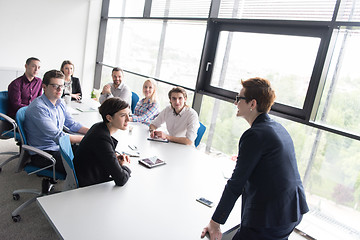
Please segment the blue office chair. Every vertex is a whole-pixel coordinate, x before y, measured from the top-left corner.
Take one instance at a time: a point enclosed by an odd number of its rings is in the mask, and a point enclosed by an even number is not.
[[[139,96],[134,92],[132,92],[132,97],[131,110],[133,114],[134,112],[134,111],[138,101],[139,101]]]
[[[206,127],[200,122],[199,121],[200,127],[198,129],[197,134],[197,138],[196,138],[194,143],[196,148],[199,145],[202,138],[206,130]]]
[[[64,167],[67,173],[64,185],[64,190],[68,190],[77,188],[79,187],[73,162],[74,155],[72,149],[69,135],[64,135],[64,136],[60,138],[59,142],[60,150]]]
[[[5,114],[7,114],[8,106],[8,93],[7,91],[3,91],[1,92],[0,93],[0,139],[2,139],[6,140],[14,137],[15,143],[18,139],[19,141],[19,136],[16,130],[17,126],[16,121],[10,117]],[[19,152],[4,152],[0,153],[0,154],[9,155],[14,155],[6,160],[0,164],[0,173],[1,171],[3,166],[9,162],[19,157],[20,156]]]
[[[18,130],[20,138],[22,144],[19,162],[18,165],[17,172],[24,170],[29,174],[27,175],[35,174],[44,177],[42,180],[42,187],[41,191],[34,189],[25,189],[15,190],[13,193],[13,200],[20,200],[20,193],[32,193],[37,195],[35,197],[30,199],[21,205],[16,209],[12,213],[12,218],[14,222],[19,222],[21,219],[19,212],[27,206],[36,200],[37,197],[49,194],[53,187],[53,184],[55,184],[57,179],[61,180],[65,180],[65,175],[55,171],[55,166],[56,160],[52,155],[34,147],[27,145],[26,135],[24,130],[25,114],[27,107],[23,107],[19,109],[16,115],[16,121],[18,126]],[[33,152],[40,155],[48,160],[49,160],[49,165],[43,168],[40,168],[31,164],[30,160],[30,156],[29,152]]]

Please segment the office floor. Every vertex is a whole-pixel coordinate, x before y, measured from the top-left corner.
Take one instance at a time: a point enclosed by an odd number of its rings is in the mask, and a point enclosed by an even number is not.
[[[4,166],[0,174],[0,239],[4,240],[11,239],[59,239],[56,233],[35,202],[33,203],[25,209],[20,214],[22,218],[20,222],[14,223],[11,217],[11,212],[28,199],[34,196],[31,194],[22,194],[18,201],[12,200],[12,191],[17,189],[28,188],[33,188],[38,189],[41,185],[41,178],[34,176],[29,176],[25,173],[15,173],[18,158]],[[13,140],[0,140],[0,153],[10,151],[18,152],[18,148]],[[12,155],[6,155],[0,154],[0,163]]]

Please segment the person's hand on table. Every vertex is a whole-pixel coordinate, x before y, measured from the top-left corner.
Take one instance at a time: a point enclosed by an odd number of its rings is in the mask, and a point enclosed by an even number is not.
[[[118,156],[117,154],[117,158],[119,162],[119,163],[122,167],[124,165],[128,165],[130,164],[130,160],[129,156],[128,156],[125,154],[119,154]]]
[[[221,240],[222,237],[222,233],[220,228],[220,224],[215,222],[216,221],[211,220],[207,226],[203,229],[201,236],[203,239],[208,231],[210,238],[210,240]]]
[[[153,138],[156,138],[167,139],[167,137],[168,135],[161,131],[153,131],[153,136],[154,134]]]
[[[75,93],[77,94],[70,94],[72,98],[73,98],[77,101],[81,100],[81,98],[80,93]]]
[[[152,138],[156,137],[155,136],[154,134],[155,130],[153,129],[149,129],[151,139]]]

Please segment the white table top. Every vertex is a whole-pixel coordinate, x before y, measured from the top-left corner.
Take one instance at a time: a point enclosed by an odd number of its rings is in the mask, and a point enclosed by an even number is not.
[[[115,186],[114,181],[38,198],[37,202],[59,235],[65,239],[183,239],[199,239],[203,227],[208,223],[220,198],[226,182],[224,178],[222,168],[215,159],[201,152],[193,147],[174,143],[162,143],[145,140],[148,135],[147,126],[136,123],[130,123],[133,128],[132,133],[120,130],[113,136],[119,140],[117,151],[129,150],[127,144],[135,144],[140,152],[140,158],[148,157],[156,155],[168,164],[151,169],[146,168],[138,163],[138,158],[132,158],[130,167],[132,171],[131,177],[124,187]],[[223,232],[240,223],[240,202],[239,200],[226,224],[222,228]],[[200,197],[204,197],[214,202],[215,207],[210,208],[195,201]],[[83,114],[92,115],[88,112]]]

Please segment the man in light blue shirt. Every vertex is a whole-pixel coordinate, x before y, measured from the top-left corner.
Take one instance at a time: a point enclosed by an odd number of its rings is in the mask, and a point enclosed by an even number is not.
[[[59,139],[64,135],[63,128],[65,126],[69,128],[73,132],[84,134],[88,131],[88,128],[84,127],[79,123],[75,122],[71,115],[67,112],[65,104],[61,98],[64,87],[64,74],[61,72],[56,70],[52,70],[45,73],[42,84],[44,94],[33,101],[28,107],[25,114],[25,118],[24,129],[27,136],[28,144],[37,148],[45,151],[53,155],[56,160],[56,171],[66,174],[64,167],[62,163],[61,156],[59,149]],[[49,166],[50,162],[39,155],[36,154],[31,156],[31,162],[39,167]],[[69,134],[71,143],[79,143],[82,139],[84,135],[73,135]]]

